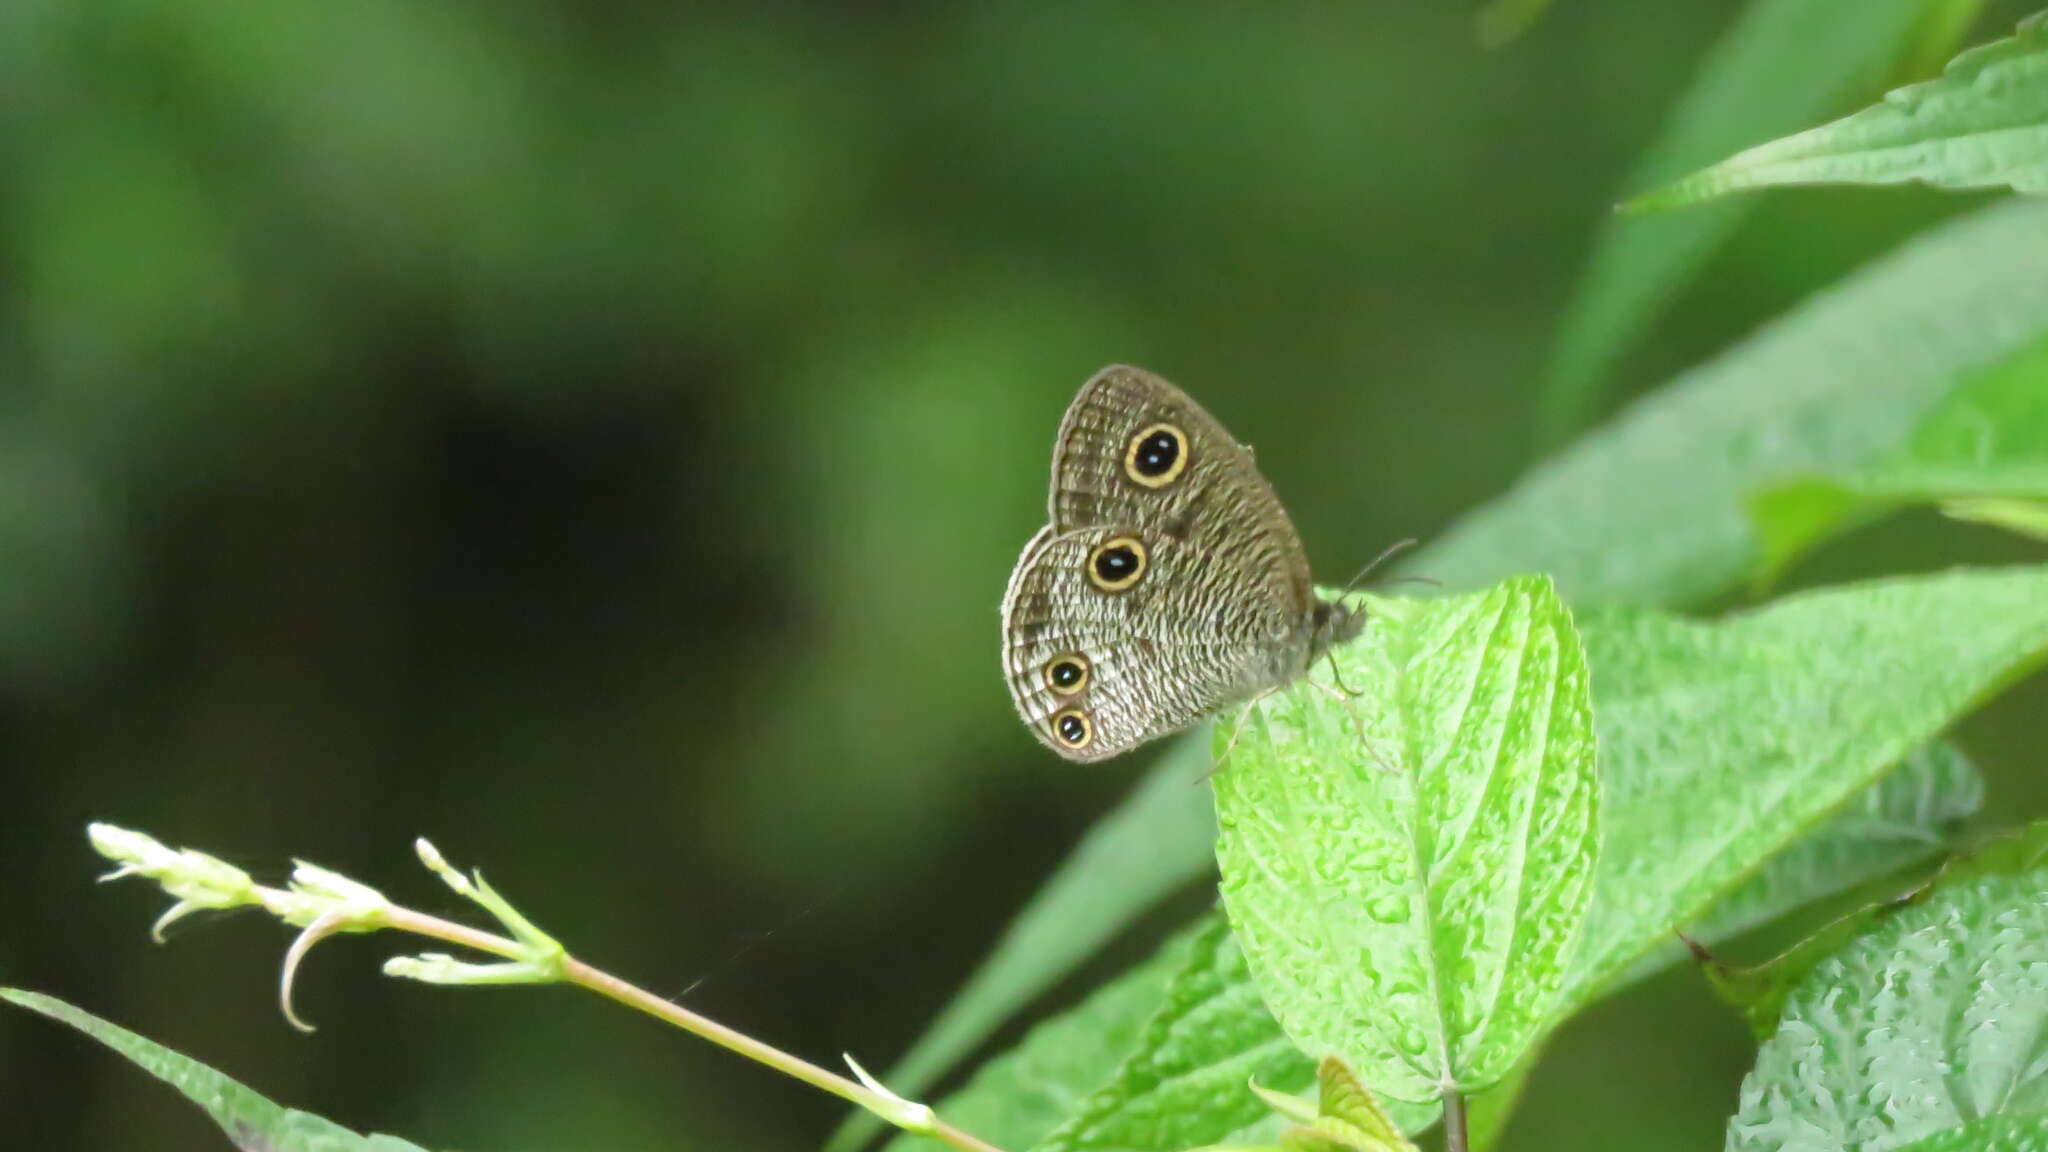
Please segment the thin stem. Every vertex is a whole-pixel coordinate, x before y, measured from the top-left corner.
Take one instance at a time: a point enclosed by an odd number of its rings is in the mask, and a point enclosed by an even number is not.
[[[858,1083],[706,1017],[572,957],[563,960],[563,980],[658,1019],[863,1108],[886,1111],[890,1102]],[[526,951],[519,943],[461,924],[400,907],[392,907],[387,918],[390,928],[439,939],[490,954],[518,960]],[[929,1136],[961,1152],[1000,1152],[1004,1151],[935,1117]]]
[[[526,949],[516,942],[463,924],[398,906],[392,906],[385,919],[391,928],[421,936],[436,938],[481,952],[515,960],[525,958]]]
[[[659,1019],[857,1105],[863,1105],[873,1099],[873,1094],[856,1082],[794,1056],[647,991],[571,957],[564,964],[564,977],[567,981]]]
[[[1465,1098],[1455,1088],[1444,1091],[1442,1098],[1445,1145],[1446,1152],[1468,1152],[1469,1140]]]

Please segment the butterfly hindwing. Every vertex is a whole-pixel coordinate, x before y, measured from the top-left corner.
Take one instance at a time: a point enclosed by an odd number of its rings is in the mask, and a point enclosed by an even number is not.
[[[1100,530],[1085,529],[1054,536],[1048,527],[1028,546],[1013,575],[1005,604],[1005,674],[1021,718],[1044,743],[1069,759],[1091,761],[1109,757],[1186,726],[1257,689],[1268,676],[1269,650],[1255,643],[1221,636],[1203,637],[1175,618],[1171,597],[1139,585],[1119,594],[1104,594],[1087,579],[1084,566],[1104,535]],[[1185,548],[1167,542],[1149,551],[1147,577],[1159,577],[1159,589],[1203,560]],[[1086,739],[1078,744],[1061,738],[1054,721],[1072,711],[1087,724]],[[1077,686],[1060,691],[1051,673],[1055,662],[1069,662],[1083,670]]]

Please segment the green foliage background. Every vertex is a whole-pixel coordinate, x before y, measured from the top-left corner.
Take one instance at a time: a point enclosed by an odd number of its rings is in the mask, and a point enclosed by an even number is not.
[[[109,818],[264,867],[298,854],[431,904],[407,845],[426,832],[595,961],[816,1059],[847,1049],[884,1068],[924,1029],[1022,901],[1145,764],[1068,768],[1017,729],[996,670],[995,602],[1017,549],[1042,518],[1046,450],[1065,399],[1101,363],[1140,362],[1187,386],[1258,450],[1326,580],[1338,580],[1398,536],[1430,536],[1529,467],[1555,330],[1605,217],[1737,3],[1568,0],[1504,52],[1479,51],[1463,4],[639,4],[16,0],[0,7],[0,961],[0,982],[46,990],[222,1068],[278,1101],[436,1148],[812,1148],[839,1117],[832,1102],[732,1058],[571,996],[452,994],[381,979],[376,944],[324,949],[298,986],[317,1039],[291,1033],[273,1008],[274,926],[184,924],[164,950],[143,934],[150,893],[94,888],[84,822]],[[1743,1022],[1679,969],[1593,1008],[1552,1042],[1502,1148],[1717,1148],[1752,1051]],[[1650,390],[1934,221],[1989,199],[1908,189],[1761,194],[1610,376],[1623,393]],[[29,1015],[0,1014],[0,1129],[26,1149],[213,1149],[218,1132],[158,1085]],[[1792,566],[1782,586],[2040,556],[2038,545],[1914,513],[1837,538]],[[2030,683],[1964,724],[1959,741],[1988,774],[1990,813],[2041,813],[2044,688]],[[1068,1003],[1214,895],[1204,881],[1043,1006]],[[1868,76],[1830,116],[1933,68]],[[1986,3],[1976,37],[2005,34],[2029,6]]]

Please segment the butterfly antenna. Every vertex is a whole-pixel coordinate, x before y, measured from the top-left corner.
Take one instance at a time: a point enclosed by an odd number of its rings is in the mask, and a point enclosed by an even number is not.
[[[1347,584],[1344,589],[1345,594],[1355,591],[1363,580],[1381,565],[1399,553],[1420,543],[1416,538],[1411,537],[1399,540],[1389,545],[1371,561],[1364,566]]]

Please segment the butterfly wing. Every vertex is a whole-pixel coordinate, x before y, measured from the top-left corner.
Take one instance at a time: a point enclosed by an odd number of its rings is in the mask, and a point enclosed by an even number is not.
[[[1148,550],[1146,581],[1124,594],[1106,595],[1089,581],[1085,567],[1103,534],[1090,528],[1055,536],[1048,526],[1028,546],[1011,578],[1004,614],[1006,678],[1021,718],[1040,740],[1069,760],[1090,761],[1111,757],[1147,741],[1184,728],[1230,702],[1250,695],[1271,679],[1271,647],[1174,618],[1171,606],[1156,592],[1144,596],[1144,583],[1156,578],[1163,589],[1200,571],[1208,559],[1169,542]],[[1072,713],[1086,725],[1081,740],[1062,739],[1058,723]],[[1075,686],[1063,691],[1051,673],[1060,662],[1080,669]]]
[[[1056,533],[1086,526],[1143,523],[1202,550],[1240,587],[1292,621],[1313,607],[1314,595],[1307,558],[1296,530],[1274,491],[1257,469],[1252,454],[1197,402],[1163,378],[1138,368],[1116,365],[1101,370],[1084,385],[1063,416],[1052,462],[1049,520]],[[1140,483],[1131,468],[1133,440],[1145,430],[1162,427],[1185,434],[1180,474],[1156,486]]]
[[[1245,450],[1198,404],[1163,379],[1135,368],[1111,367],[1091,378],[1067,410],[1055,449],[1049,525],[1025,548],[1004,601],[1005,671],[1020,715],[1039,738],[1071,760],[1099,760],[1184,726],[1297,672],[1306,649],[1309,617],[1315,602],[1307,565],[1295,528]],[[1135,540],[1143,554],[1142,570],[1129,587],[1111,590],[1090,574],[1100,550],[1118,540]],[[1052,663],[1068,656],[1087,666],[1085,684],[1063,692],[1050,677]],[[1062,740],[1058,724],[1075,713],[1089,726],[1084,743]]]

